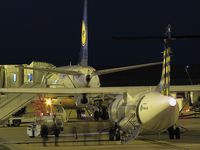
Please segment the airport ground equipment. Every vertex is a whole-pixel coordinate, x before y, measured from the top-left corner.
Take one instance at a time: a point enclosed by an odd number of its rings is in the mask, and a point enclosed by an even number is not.
[[[41,133],[43,128],[41,127],[46,126],[48,129],[48,135],[54,135],[54,130],[58,128],[60,132],[61,131],[65,130],[64,129],[64,124],[62,120],[58,118],[54,117],[56,116],[46,115],[48,116],[40,116],[36,121],[34,124],[30,124],[27,128],[27,134],[29,137],[33,137],[42,136]]]
[[[0,109],[0,122],[2,122],[9,118],[10,116],[21,109],[27,105],[31,102],[33,98],[37,96],[37,94],[22,94],[16,93],[18,94],[8,94],[8,96],[5,96],[2,100],[1,98]],[[43,85],[37,84],[33,85],[26,85],[22,86],[28,88],[38,88],[42,86]]]

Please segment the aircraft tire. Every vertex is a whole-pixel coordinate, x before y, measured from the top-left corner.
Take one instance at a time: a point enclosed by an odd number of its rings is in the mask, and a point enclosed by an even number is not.
[[[115,130],[114,129],[110,129],[109,132],[109,139],[110,141],[114,141],[115,134]]]
[[[102,109],[102,114],[101,118],[104,120],[110,119],[109,118],[109,116],[107,111],[107,107],[105,106],[103,106]]]
[[[116,141],[119,141],[120,139],[120,130],[117,130],[116,133]]]
[[[13,126],[15,127],[19,127],[21,122],[22,121],[18,119],[14,119],[16,120],[13,120]]]
[[[178,127],[176,127],[175,131],[175,135],[176,139],[180,139],[180,128]]]
[[[172,126],[168,128],[169,139],[174,139],[174,134],[175,136],[174,131],[174,127]]]
[[[88,98],[87,100],[86,94],[83,94],[83,96],[81,100],[81,104],[87,104],[88,102]]]
[[[96,111],[94,113],[94,120],[97,121],[99,120],[99,113],[100,112]]]

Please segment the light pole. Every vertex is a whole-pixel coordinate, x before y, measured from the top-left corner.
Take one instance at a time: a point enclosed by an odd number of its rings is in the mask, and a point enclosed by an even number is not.
[[[187,64],[185,67],[185,70],[189,79],[191,85],[193,85],[193,84],[192,80],[188,71],[189,66]]]

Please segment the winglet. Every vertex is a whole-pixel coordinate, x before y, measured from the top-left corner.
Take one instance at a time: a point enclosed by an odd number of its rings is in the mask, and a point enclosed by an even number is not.
[[[88,34],[87,19],[87,0],[85,0],[84,3],[83,17],[82,24],[81,39],[81,44],[80,59],[80,65],[84,66],[88,66]]]

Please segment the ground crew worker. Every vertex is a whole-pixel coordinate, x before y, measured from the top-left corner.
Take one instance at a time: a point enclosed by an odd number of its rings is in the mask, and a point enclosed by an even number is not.
[[[54,128],[55,142],[55,146],[58,146],[58,140],[60,132],[60,130],[57,126],[56,124]]]
[[[48,129],[47,125],[42,125],[41,128],[41,136],[43,139],[43,146],[46,146],[46,142],[48,139]]]

